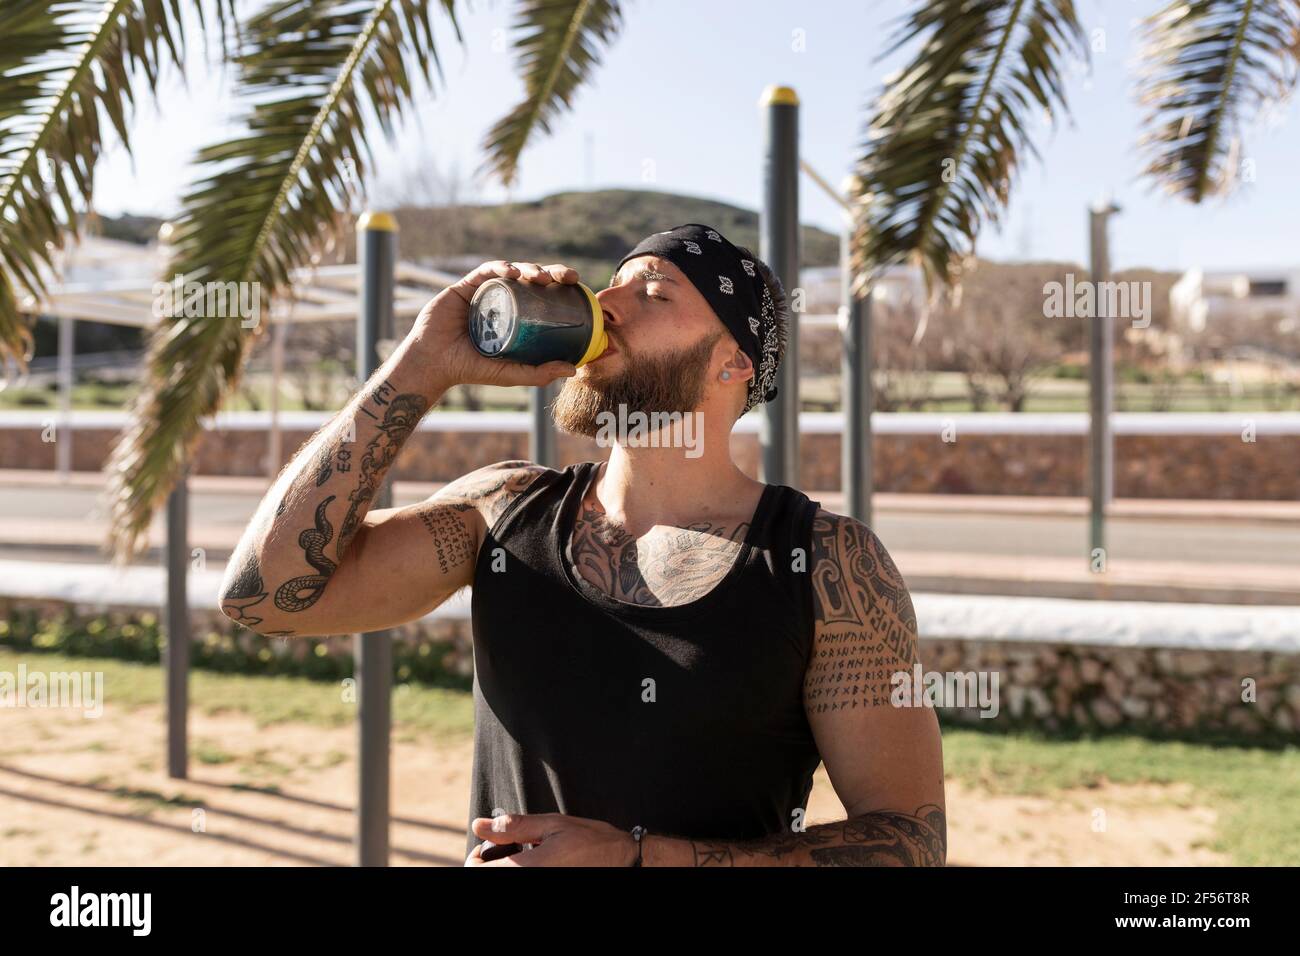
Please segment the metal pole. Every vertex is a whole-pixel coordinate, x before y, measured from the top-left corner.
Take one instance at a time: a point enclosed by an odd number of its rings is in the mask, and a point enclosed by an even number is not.
[[[873,406],[871,332],[871,292],[858,296],[853,289],[851,242],[853,229],[851,221],[846,224],[841,243],[842,299],[840,318],[843,343],[841,364],[843,425],[842,442],[842,481],[847,514],[869,526],[872,522],[873,468],[873,437],[871,416]]]
[[[283,374],[285,351],[285,341],[288,329],[287,323],[281,322],[272,324],[271,337],[272,379],[270,401],[270,427],[267,470],[268,476],[273,482],[279,472],[283,450],[283,439],[280,418],[280,392]]]
[[[189,557],[188,520],[187,467],[183,469],[167,500],[165,556],[166,570],[166,631],[163,658],[165,682],[168,775],[173,778],[182,779],[187,778],[187,742],[188,674],[191,640],[187,588],[187,574]]]
[[[65,313],[59,316],[58,337],[58,375],[60,418],[56,447],[56,464],[61,480],[67,481],[71,472],[72,432],[72,391],[74,383],[73,363],[75,348],[75,332],[74,319]]]
[[[798,284],[800,260],[798,206],[799,168],[798,143],[798,97],[791,87],[769,86],[761,96],[759,106],[765,109],[764,193],[760,216],[760,256],[774,271],[791,297]],[[777,377],[778,394],[774,400],[763,405],[764,417],[761,432],[763,482],[797,486],[799,453],[799,380],[798,313],[791,317],[786,349]]]
[[[1089,562],[1091,567],[1105,567],[1105,513],[1113,482],[1113,437],[1111,431],[1111,416],[1113,408],[1113,368],[1114,316],[1109,316],[1102,283],[1108,280],[1110,268],[1107,228],[1109,216],[1120,209],[1111,203],[1098,203],[1089,209],[1090,245],[1090,266],[1095,306],[1095,317],[1090,325],[1089,402],[1090,421],[1089,470],[1090,520]],[[1103,562],[1098,566],[1096,558],[1100,555]]]
[[[391,691],[392,673],[391,632],[381,631],[355,636],[354,648],[359,706],[357,856],[357,866],[388,866],[389,852]],[[365,383],[381,364],[377,343],[394,335],[393,301],[397,242],[397,221],[387,213],[365,212],[357,223],[359,269],[361,277],[361,307],[358,319],[357,362],[359,379]],[[376,492],[372,508],[391,507],[391,485],[386,481]]]
[[[550,468],[558,468],[558,453],[556,431],[548,408],[558,394],[559,383],[554,382],[545,386],[532,388],[530,396],[530,455],[532,461]]]

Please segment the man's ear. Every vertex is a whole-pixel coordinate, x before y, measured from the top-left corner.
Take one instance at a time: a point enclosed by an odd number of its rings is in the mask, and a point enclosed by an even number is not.
[[[756,370],[749,356],[742,349],[736,347],[724,365],[722,371],[729,375],[726,384],[738,384],[744,386],[739,393],[740,399],[736,406],[736,417],[739,418],[743,413],[748,395],[748,382],[756,375]]]
[[[735,348],[722,369],[729,373],[729,382],[734,383],[748,382],[756,373],[752,360],[741,348]]]

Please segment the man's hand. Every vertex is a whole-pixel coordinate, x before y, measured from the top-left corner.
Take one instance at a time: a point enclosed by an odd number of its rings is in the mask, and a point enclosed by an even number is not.
[[[526,849],[507,857],[487,862],[481,860],[482,844],[477,845],[466,860],[465,866],[592,866],[625,867],[632,865],[637,855],[636,841],[630,833],[605,822],[560,814],[507,814],[491,818],[474,818],[471,831],[481,840],[489,840],[496,844],[516,843],[533,845],[533,849]]]
[[[544,386],[555,380],[576,375],[576,367],[570,362],[556,361],[537,366],[496,358],[487,358],[478,352],[468,334],[469,305],[478,288],[493,278],[507,278],[545,286],[554,283],[577,284],[577,271],[560,263],[543,267],[533,263],[496,260],[484,263],[441,292],[421,310],[410,333],[428,370],[439,386],[445,389],[458,384],[481,384],[501,386]]]

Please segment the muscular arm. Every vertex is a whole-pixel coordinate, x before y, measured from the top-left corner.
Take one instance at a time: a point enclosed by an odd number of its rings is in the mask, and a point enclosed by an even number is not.
[[[558,360],[536,366],[480,356],[466,333],[469,305],[480,284],[497,277],[546,285],[554,282],[577,283],[577,271],[557,263],[548,267],[496,260],[483,264],[443,290],[422,309],[406,337],[366,385],[337,416],[309,440],[280,475],[235,548],[221,591],[221,610],[238,623],[268,635],[321,635],[376,630],[419,618],[471,582],[478,547],[488,522],[544,469],[521,462],[503,462],[467,475],[417,506],[371,512],[372,501],[402,447],[423,416],[453,383],[540,387],[577,371],[571,363]]]
[[[712,866],[862,866],[945,865],[946,827],[941,744],[936,714],[929,707],[902,707],[891,705],[891,674],[912,670],[919,660],[917,626],[910,597],[900,573],[878,538],[859,521],[820,510],[814,519],[812,567],[815,608],[815,642],[804,682],[804,707],[831,782],[847,811],[847,819],[759,840],[738,842],[647,837],[643,851],[647,865]]]
[[[430,375],[416,343],[408,339],[347,406],[299,451],[264,499],[232,555],[221,591],[221,610],[234,621],[266,635],[305,636],[375,630],[417,619],[472,582],[473,567],[484,531],[511,496],[523,490],[544,469],[526,462],[503,462],[469,473],[418,505],[370,511],[373,499],[397,454],[426,411],[441,397],[446,388]]]
[[[946,826],[943,810],[935,805],[926,805],[911,813],[887,810],[879,810],[853,816],[844,821],[810,827],[804,831],[757,841],[727,842],[694,840],[681,842],[689,846],[690,858],[679,852],[679,865],[700,867],[707,866],[943,866],[946,852]]]

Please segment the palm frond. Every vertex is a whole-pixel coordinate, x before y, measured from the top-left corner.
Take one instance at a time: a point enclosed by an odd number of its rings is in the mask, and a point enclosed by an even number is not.
[[[571,108],[573,96],[599,64],[598,47],[609,45],[621,27],[622,14],[617,0],[526,0],[519,5],[514,29],[520,34],[515,43],[519,71],[526,85],[526,98],[493,126],[483,141],[487,159],[477,172],[496,175],[505,187],[509,187],[517,177],[519,157],[529,141],[539,133],[550,134],[552,123],[564,109]]]
[[[1176,0],[1143,22],[1142,73],[1138,82],[1138,99],[1146,110],[1140,147],[1148,162],[1143,172],[1168,193],[1196,203],[1211,195],[1227,193],[1235,183],[1242,124],[1264,107],[1289,95],[1295,86],[1300,59],[1300,3],[1290,0]]]
[[[1029,125],[1041,114],[1051,119],[1067,110],[1063,86],[1065,65],[1071,58],[1088,56],[1072,0],[922,0],[895,36],[889,53],[919,37],[922,45],[906,67],[889,79],[876,100],[853,174],[851,194],[856,218],[853,246],[854,269],[861,289],[885,267],[908,260],[920,264],[928,287],[954,283],[983,223],[997,221],[1007,202],[1011,183],[1025,152],[1036,154]]]
[[[108,464],[112,548],[119,559],[137,551],[154,510],[168,493],[200,435],[202,419],[216,412],[224,396],[235,386],[252,339],[264,330],[271,300],[289,289],[292,270],[314,263],[343,228],[343,218],[373,156],[366,134],[367,120],[373,118],[391,135],[393,119],[412,102],[415,79],[431,85],[433,68],[441,75],[428,3],[417,0],[276,0],[244,24],[234,62],[239,73],[234,95],[253,104],[244,119],[246,130],[237,138],[203,148],[197,156],[202,178],[185,197],[173,231],[173,254],[166,276],[238,290],[252,308],[249,315],[231,314],[215,297],[161,318],[151,337],[146,362],[147,376]],[[452,0],[441,1],[460,40]],[[255,308],[259,322],[249,326]]]
[[[37,309],[55,268],[55,254],[78,229],[81,213],[91,206],[94,168],[102,150],[108,124],[130,151],[129,118],[134,101],[133,74],[139,69],[152,93],[162,64],[168,60],[182,69],[183,34],[180,0],[7,0],[0,7],[0,360],[9,359],[22,366],[29,357],[33,339],[21,313]]]

